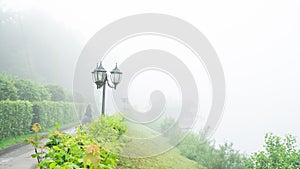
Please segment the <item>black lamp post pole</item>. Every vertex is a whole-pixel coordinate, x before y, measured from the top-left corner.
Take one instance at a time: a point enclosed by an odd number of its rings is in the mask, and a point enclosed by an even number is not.
[[[102,94],[102,112],[101,112],[101,115],[103,115],[104,116],[105,115],[105,89],[106,89],[106,82],[104,83],[104,85],[103,85],[103,94]],[[106,80],[105,80],[106,81]]]

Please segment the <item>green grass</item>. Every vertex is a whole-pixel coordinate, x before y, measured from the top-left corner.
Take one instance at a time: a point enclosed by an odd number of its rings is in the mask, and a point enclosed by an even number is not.
[[[4,149],[10,146],[14,145],[18,143],[24,142],[25,139],[29,139],[28,138],[33,136],[33,134],[29,134],[25,135],[19,136],[7,138],[0,141],[0,150]]]
[[[1,150],[14,145],[20,143],[24,142],[27,139],[33,136],[35,134],[28,134],[24,135],[18,136],[6,138],[2,140],[0,140],[0,150]],[[73,124],[68,124],[62,125],[58,128],[62,128],[70,126],[77,124],[78,123],[71,123]],[[48,132],[55,129],[54,126],[53,128],[47,129],[43,129],[42,132]]]
[[[180,154],[180,151],[175,147],[168,151],[158,155],[150,157],[144,158],[136,158],[128,157],[128,153],[134,157],[143,156],[149,156],[156,152],[155,150],[162,148],[166,148],[170,147],[166,138],[162,137],[158,139],[147,139],[144,141],[133,139],[131,141],[130,137],[139,138],[149,138],[157,136],[159,133],[147,127],[140,125],[129,123],[127,124],[128,131],[126,135],[129,139],[124,148],[124,152],[125,156],[120,157],[119,166],[116,168],[121,169],[204,169],[204,167],[200,167],[196,162],[188,159]]]
[[[176,148],[173,149],[163,154],[157,156],[145,158],[135,158],[121,157],[120,160],[119,164],[117,168],[120,169],[171,169],[204,169],[204,167],[201,168],[196,162],[188,159],[183,156],[181,156],[179,150]]]

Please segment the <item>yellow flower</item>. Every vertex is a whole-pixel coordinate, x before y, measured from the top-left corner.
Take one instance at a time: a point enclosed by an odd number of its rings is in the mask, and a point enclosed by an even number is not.
[[[38,133],[38,131],[42,129],[41,125],[38,123],[34,123],[32,127],[32,130],[36,132],[34,133]]]
[[[29,144],[34,143],[34,139],[33,138],[29,138],[27,141]]]
[[[46,149],[48,148],[44,145],[43,145],[38,148],[42,149]]]
[[[59,130],[57,130],[53,133],[57,136],[62,136],[62,132],[61,134]]]

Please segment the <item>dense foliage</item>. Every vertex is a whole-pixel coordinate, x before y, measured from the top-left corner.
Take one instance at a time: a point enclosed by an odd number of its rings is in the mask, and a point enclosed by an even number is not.
[[[69,124],[78,121],[77,115],[72,103],[62,102],[43,101],[41,102],[34,102],[33,105],[33,112],[34,116],[33,119],[33,123],[38,123],[44,127],[45,128],[50,128],[54,126],[56,122],[60,123],[61,124]]]
[[[0,131],[0,140],[5,138],[10,137],[26,134],[30,132],[30,127],[32,123],[32,115],[33,117],[32,110],[32,105],[30,102],[26,101],[15,101],[3,100],[5,101],[0,101]]]
[[[36,102],[30,103],[32,102],[17,100],[18,101],[2,100],[0,103],[0,115],[1,119],[0,120],[0,140],[9,137],[23,135],[29,133],[30,126],[34,123],[40,123],[44,125],[44,129],[48,129],[54,126],[56,122],[58,122],[65,125],[74,123],[79,121],[78,120],[76,113],[72,103],[60,102],[42,101],[44,102]]]
[[[6,76],[0,76],[0,100],[14,100],[18,99],[18,93],[17,93],[18,91],[16,87],[14,86],[13,82],[9,80]]]
[[[255,153],[248,157],[233,149],[233,143],[226,143],[222,145],[216,146],[213,140],[206,139],[205,135],[205,131],[202,131],[198,133],[189,133],[177,147],[180,150],[181,154],[189,159],[196,161],[200,165],[205,167],[208,169],[276,169],[296,169],[300,168],[300,150],[296,149],[296,138],[290,135],[286,135],[283,139],[270,133],[265,135],[265,150]],[[165,118],[162,122],[160,126],[162,131],[166,130],[174,124],[174,120],[170,118]],[[180,131],[178,128],[178,131],[174,133],[174,131],[165,133],[166,137],[170,138],[170,140],[175,139],[176,136],[180,135]]]
[[[51,100],[54,101],[64,101],[66,99],[66,95],[64,90],[61,86],[55,85],[48,84],[50,85],[46,85],[47,90],[51,93]]]
[[[110,142],[118,139],[120,139],[118,138],[126,132],[126,128],[125,123],[123,118],[119,116],[113,116],[107,117],[101,116],[99,120],[98,121],[94,121],[88,125],[89,132],[87,133],[91,136],[93,136],[98,139],[99,139],[99,142]],[[107,136],[105,137],[100,137],[102,136]],[[101,125],[98,124],[100,123]]]
[[[38,165],[41,169],[45,168],[46,169],[72,168],[73,169],[85,168],[104,169],[111,169],[117,166],[119,154],[122,149],[122,143],[119,138],[126,132],[125,124],[121,118],[114,116],[109,117],[101,117],[98,121],[94,121],[89,125],[85,127],[79,126],[75,135],[69,134],[64,133],[58,130],[51,132],[49,136],[49,140],[45,146],[39,146],[39,142],[33,138],[27,141],[32,144],[36,147],[42,149],[31,156],[37,158],[39,163]],[[104,132],[98,129],[104,130]],[[47,150],[46,154],[45,148]]]
[[[27,80],[15,78],[11,81],[13,81],[15,86],[18,90],[18,96],[20,100],[35,101],[50,100],[51,95],[50,94],[43,85]]]
[[[77,116],[75,109],[80,110],[78,114],[81,116],[85,111],[86,103],[80,103],[75,106],[70,102],[66,102],[72,100],[72,96],[70,92],[56,85],[45,85],[28,80],[4,74],[0,74],[0,118],[1,116],[0,125],[0,139],[6,139],[12,137],[23,135],[29,133],[30,125],[36,123],[40,123],[44,129],[48,129],[54,126],[55,123],[58,122],[65,125],[78,122],[80,117]]]
[[[182,141],[178,144],[177,148],[180,150],[181,154],[189,159],[197,162],[200,166],[204,166],[208,169],[241,169],[245,168],[243,161],[243,155],[237,151],[233,149],[233,145],[230,143],[226,143],[222,145],[216,146],[213,140],[208,140],[205,136],[206,131],[202,131],[198,133],[191,132],[187,134]],[[160,128],[164,133],[164,134],[168,139],[170,143],[175,143],[171,141],[177,140],[184,137],[184,132],[180,129],[174,119],[170,117],[166,117],[160,124]],[[171,126],[172,130],[167,131]]]
[[[220,145],[217,149],[213,141],[208,140],[205,138],[203,133],[197,134],[193,133],[189,133],[184,139],[178,146],[178,147],[182,154],[188,158],[197,162],[208,169],[241,169],[245,168],[245,167],[242,160],[243,159],[243,155],[241,155],[238,151],[234,150],[231,143],[225,143],[224,145]]]
[[[281,138],[270,133],[268,133],[265,137],[265,144],[264,146],[265,150],[253,154],[247,159],[245,159],[246,165],[248,168],[255,169],[299,169],[300,167],[300,150],[296,149],[296,140],[294,136],[288,135],[287,135],[283,138]]]
[[[30,80],[19,78],[14,76],[10,76],[5,74],[0,74],[0,100],[24,100],[33,102],[38,101],[45,101],[43,100],[52,101],[64,101],[69,102],[73,101],[73,92],[69,91],[58,85],[50,84],[45,85],[40,83],[34,82]],[[85,102],[85,99],[83,95],[77,92],[74,92],[74,100],[77,102]]]
[[[0,74],[0,100],[7,100],[5,99],[14,100],[18,100],[35,101],[50,100],[51,96],[51,95],[48,91],[42,84],[36,83],[32,81],[18,78],[13,76],[10,76],[2,74],[1,76]]]

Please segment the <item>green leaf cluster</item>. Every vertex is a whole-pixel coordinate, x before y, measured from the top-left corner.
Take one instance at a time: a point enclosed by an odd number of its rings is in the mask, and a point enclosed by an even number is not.
[[[27,80],[12,76],[4,75],[0,75],[0,100],[8,100],[6,99],[13,100],[18,100],[35,101],[50,100],[51,96],[51,95],[45,87],[44,85],[34,82],[30,80]]]
[[[34,101],[49,100],[50,98],[50,93],[46,90],[44,86],[41,85],[28,80],[21,79],[15,78],[13,81],[15,86],[18,90],[18,99],[23,100]]]
[[[108,116],[110,117],[104,116],[100,116],[98,121],[94,121],[91,123],[87,125],[90,137],[91,136],[93,136],[100,139],[104,142],[111,142],[116,140],[126,132],[127,130],[123,117],[116,115],[112,116]]]
[[[17,100],[18,98],[18,91],[16,87],[15,88],[14,84],[8,77],[4,76],[0,76],[0,100]]]
[[[38,101],[67,101],[69,102],[73,101],[73,95],[71,91],[66,90],[62,87],[58,85],[50,84],[45,85],[29,80],[3,74],[0,74],[0,100],[25,100],[33,102]],[[85,102],[85,99],[83,95],[77,92],[74,92],[74,100],[77,102]]]
[[[46,85],[47,90],[51,93],[51,100],[54,101],[62,101],[66,100],[66,96],[67,98],[65,91],[61,86],[57,85],[56,85],[48,84],[50,85]]]
[[[119,153],[122,149],[122,142],[120,138],[126,131],[126,127],[124,122],[118,117],[113,116],[111,117],[101,117],[98,121],[93,121],[90,125],[83,127],[84,126],[79,126],[75,135],[63,133],[58,130],[50,133],[49,137],[49,141],[46,143],[47,153],[38,165],[42,169],[70,169],[68,168],[77,169],[81,168],[100,169],[112,169],[117,167],[118,161]],[[96,129],[102,129],[100,131]]]
[[[51,101],[33,102],[18,100],[14,101],[6,100],[2,100],[0,103],[0,140],[11,137],[18,136],[30,133],[30,126],[35,123],[38,123],[42,125],[44,129],[48,129],[54,127],[56,122],[58,122],[65,125],[74,123],[79,121],[77,117],[76,112],[72,103],[64,102],[53,102]]]
[[[264,150],[257,152],[253,154],[248,158],[246,159],[245,157],[245,162],[247,167],[253,169],[299,169],[300,167],[300,150],[296,149],[296,141],[295,137],[291,135],[287,135],[283,138],[282,138],[271,133],[267,133],[265,137],[265,141]]]

